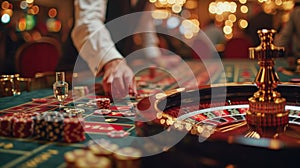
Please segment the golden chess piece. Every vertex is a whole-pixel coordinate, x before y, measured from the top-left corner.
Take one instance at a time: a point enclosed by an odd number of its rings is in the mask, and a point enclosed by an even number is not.
[[[246,120],[249,127],[254,131],[258,133],[262,136],[274,136],[283,131],[286,127],[288,123],[288,113],[285,109],[286,99],[281,97],[280,93],[274,90],[279,83],[279,78],[274,68],[274,59],[280,57],[284,56],[284,47],[278,47],[273,44],[273,38],[276,32],[275,30],[268,30],[265,29],[257,31],[261,41],[260,45],[254,48],[249,48],[250,59],[258,59],[258,63],[260,67],[254,82],[258,88],[258,91],[254,93],[252,97],[249,98],[249,109],[246,114]]]

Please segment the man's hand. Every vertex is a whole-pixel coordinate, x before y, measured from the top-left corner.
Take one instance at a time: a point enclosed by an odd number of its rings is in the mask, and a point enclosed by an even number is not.
[[[130,67],[129,67],[124,59],[116,59],[111,61],[106,64],[105,65],[103,69],[104,74],[103,75],[103,88],[105,93],[113,98],[122,98],[128,95],[129,94],[135,94],[136,92],[136,88],[134,80],[134,75]]]

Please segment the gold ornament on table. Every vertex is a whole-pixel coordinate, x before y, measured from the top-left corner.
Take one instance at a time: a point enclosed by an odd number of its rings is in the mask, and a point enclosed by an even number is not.
[[[284,130],[288,124],[288,113],[289,112],[285,111],[286,99],[282,97],[280,93],[275,90],[280,81],[278,76],[274,68],[274,59],[280,57],[284,56],[284,47],[278,47],[273,44],[273,39],[276,32],[275,30],[269,30],[264,29],[257,31],[261,41],[261,43],[259,46],[253,48],[249,48],[250,59],[258,59],[258,63],[260,67],[258,72],[254,81],[258,88],[258,91],[254,93],[252,97],[249,98],[249,109],[246,114],[246,119],[247,123],[251,130],[256,132],[262,136],[275,136]]]

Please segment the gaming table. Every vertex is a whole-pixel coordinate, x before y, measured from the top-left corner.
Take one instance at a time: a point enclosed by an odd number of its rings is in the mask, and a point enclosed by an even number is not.
[[[139,73],[139,90],[141,94],[141,98],[129,98],[119,102],[112,102],[110,107],[113,112],[109,114],[101,115],[96,114],[97,106],[87,103],[102,95],[87,94],[77,97],[69,97],[65,102],[65,107],[85,109],[82,116],[85,120],[85,126],[86,138],[84,141],[75,143],[57,142],[51,142],[43,140],[39,140],[31,137],[27,138],[20,138],[0,136],[0,166],[5,168],[12,167],[66,167],[66,163],[64,159],[64,154],[70,150],[87,148],[94,140],[106,139],[121,146],[125,146],[133,142],[131,137],[142,136],[149,136],[155,134],[155,130],[150,123],[140,125],[135,120],[137,111],[136,104],[160,92],[177,89],[178,85],[191,86],[191,91],[196,88],[188,83],[192,81],[185,75],[185,71],[179,68],[175,68],[180,75],[175,79],[167,72],[160,69],[147,68]],[[206,115],[196,117],[207,117],[212,115],[211,122],[222,122],[223,126],[229,123],[241,124],[237,121],[244,121],[245,102],[255,88],[252,82],[257,72],[258,66],[256,61],[241,59],[243,60],[222,60],[225,73],[218,72],[213,65],[204,67],[196,61],[192,61],[188,64],[194,72],[195,78],[198,83],[197,87],[202,86],[200,89],[201,94],[205,94],[210,84],[227,83],[231,99],[226,103],[241,105],[227,109],[228,115],[224,117],[217,116],[211,111],[207,111]],[[231,148],[235,150],[230,151],[230,148],[222,143],[216,143],[215,148],[211,141],[198,145],[194,148],[190,145],[198,141],[188,136],[174,148],[171,148],[164,153],[143,158],[142,159],[141,167],[148,167],[157,166],[172,167],[178,165],[200,166],[221,166],[216,160],[221,159],[221,164],[234,165],[234,158],[222,160],[222,156],[226,156],[226,152],[235,154],[229,156],[240,158],[238,155],[240,148]],[[42,113],[46,111],[56,111],[58,107],[58,102],[53,96],[53,89],[44,89],[28,92],[24,92],[20,95],[9,97],[0,98],[0,112],[1,116],[11,113],[26,112],[37,112]],[[171,92],[167,97],[167,107],[160,110],[170,110],[166,113],[173,113],[178,105],[178,94]],[[295,90],[291,89],[288,93],[292,93],[296,91],[289,101],[299,105],[298,89]],[[120,137],[109,136],[110,130],[122,130],[127,133]],[[289,82],[291,78],[297,78],[297,75],[291,76],[280,73],[278,74],[282,82]],[[252,151],[258,150],[260,143],[241,147],[248,148]],[[205,150],[211,152],[206,153],[197,159],[195,159],[201,151],[198,150]],[[281,66],[287,66],[284,59],[276,61]],[[35,102],[32,98],[45,98],[44,102]],[[296,111],[293,122],[298,123],[298,115],[299,111]],[[211,76],[207,77],[206,70],[216,72]],[[188,105],[187,108],[191,112],[192,105]],[[158,124],[158,130],[161,130],[161,124]],[[167,162],[160,162],[163,157]],[[195,164],[186,164],[186,162],[192,162]],[[143,107],[143,102],[138,105]],[[177,81],[182,79],[182,83]],[[218,121],[213,119],[218,117]],[[187,150],[191,152],[187,155]],[[246,157],[251,159],[251,155]],[[241,158],[243,161],[248,159]],[[184,150],[179,150],[183,148],[187,148]],[[259,157],[252,156],[256,159]],[[210,156],[215,155],[215,158]],[[146,117],[142,115],[139,117]]]

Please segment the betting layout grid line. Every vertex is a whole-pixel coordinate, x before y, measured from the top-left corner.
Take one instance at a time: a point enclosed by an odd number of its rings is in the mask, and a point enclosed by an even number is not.
[[[41,140],[37,140],[33,138],[22,138],[4,137],[0,137],[0,152],[2,156],[0,159],[0,163],[7,163],[3,166],[8,167],[22,166],[29,167],[47,167],[48,164],[51,167],[55,166],[56,167],[60,166],[64,164],[63,155],[66,152],[78,148],[82,148],[86,147],[86,144],[91,138],[87,135],[87,139],[83,142],[77,143],[51,142]],[[8,113],[23,112],[37,112],[42,113],[46,111],[54,111],[58,109],[58,103],[56,99],[52,96],[48,96],[44,98],[47,100],[47,103],[41,103],[29,102],[12,107],[6,109],[0,110],[0,116]],[[93,124],[96,128],[105,127],[111,127],[116,128],[119,130],[124,129],[128,132],[133,132],[135,126],[131,119],[127,119],[132,123],[116,123],[118,122],[111,123],[95,121],[92,122],[88,119],[95,117],[93,114],[95,107],[86,107],[83,116],[85,119],[85,125]],[[64,103],[66,107],[74,107],[74,102],[81,103],[86,103],[87,101],[97,97],[88,96],[87,95],[88,99],[83,97],[74,100],[69,97]],[[86,133],[89,134],[100,134],[99,139],[102,136],[106,136],[107,132],[99,131],[91,131]],[[51,156],[50,158],[44,159],[39,157],[40,155],[45,156]],[[120,116],[110,116],[110,118],[120,118]],[[107,116],[96,116],[96,118],[104,118]]]

